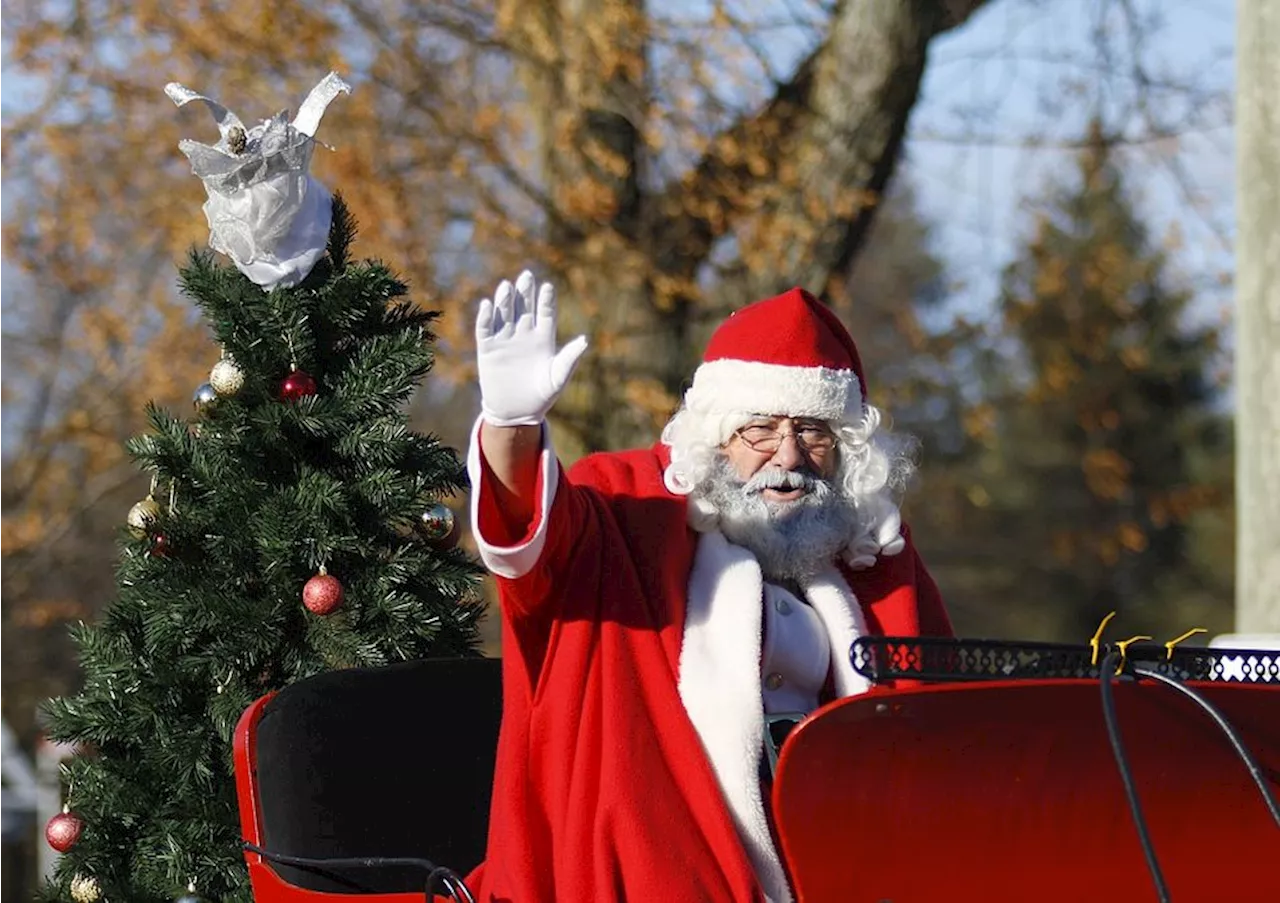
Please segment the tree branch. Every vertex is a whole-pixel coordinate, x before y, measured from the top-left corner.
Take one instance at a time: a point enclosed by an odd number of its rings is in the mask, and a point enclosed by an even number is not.
[[[806,224],[796,235],[787,234],[785,254],[767,264],[744,269],[745,283],[735,288],[748,298],[799,282],[821,292],[834,272],[847,267],[861,244],[879,196],[893,172],[924,69],[929,40],[961,22],[983,4],[984,0],[909,0],[888,4],[867,0],[847,0],[834,9],[827,38],[761,110],[738,121],[713,141],[704,157],[685,179],[671,186],[655,204],[649,233],[661,250],[657,263],[663,271],[688,278],[698,270],[717,239],[745,223],[759,230],[785,230]]]

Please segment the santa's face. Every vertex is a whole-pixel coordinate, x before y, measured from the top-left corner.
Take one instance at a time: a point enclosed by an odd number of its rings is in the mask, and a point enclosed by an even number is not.
[[[744,482],[760,479],[767,481],[761,495],[766,501],[782,505],[800,500],[811,488],[799,481],[786,478],[786,474],[809,473],[822,480],[830,479],[837,467],[838,454],[834,432],[825,421],[807,418],[769,417],[755,417],[734,433],[722,449],[736,475]]]
[[[723,449],[723,454],[700,488],[699,494],[718,511],[720,528],[729,540],[752,550],[766,575],[775,578],[803,578],[828,563],[848,541],[856,525],[856,509],[835,481],[838,452],[832,431],[821,421],[761,418],[740,429]]]

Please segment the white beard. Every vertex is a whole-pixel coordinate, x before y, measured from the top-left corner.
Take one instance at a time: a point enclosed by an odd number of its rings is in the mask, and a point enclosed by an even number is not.
[[[696,494],[715,506],[719,514],[719,527],[728,540],[749,550],[755,555],[767,580],[804,580],[829,566],[855,533],[859,522],[856,507],[831,481],[819,478],[807,471],[784,471],[777,468],[763,468],[745,482],[739,478],[726,458],[719,456],[708,478],[697,488]],[[794,501],[776,502],[763,498],[763,490],[771,488],[782,489],[804,488],[806,492]]]

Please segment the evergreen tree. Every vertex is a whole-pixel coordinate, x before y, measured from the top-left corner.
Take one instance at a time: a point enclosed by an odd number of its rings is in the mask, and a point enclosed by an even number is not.
[[[335,199],[327,253],[297,286],[265,291],[208,252],[193,252],[181,275],[182,290],[198,304],[226,355],[197,395],[193,422],[157,408],[149,409],[150,431],[131,440],[130,453],[152,477],[153,492],[132,510],[120,544],[117,595],[100,623],[76,631],[84,675],[83,691],[47,705],[48,734],[82,749],[67,767],[68,807],[84,827],[42,894],[48,900],[170,901],[193,885],[206,900],[250,900],[240,841],[231,753],[232,732],[243,710],[260,695],[321,671],[440,655],[474,655],[477,639],[479,568],[452,544],[444,499],[461,489],[466,475],[455,452],[408,428],[405,403],[432,366],[432,314],[407,301],[405,287],[383,263],[348,259],[355,226],[340,199]]]
[[[1216,407],[1220,397],[1210,373],[1220,349],[1217,331],[1187,323],[1192,294],[1173,285],[1164,252],[1154,247],[1126,195],[1122,175],[1104,142],[1095,134],[1079,163],[1079,183],[1056,193],[1027,248],[1006,273],[1000,304],[1009,352],[989,374],[995,402],[992,445],[983,466],[991,474],[988,525],[1005,531],[1009,563],[1000,596],[1021,605],[1029,599],[1058,617],[1045,627],[1063,639],[1084,640],[1108,611],[1121,610],[1129,627],[1153,632],[1180,629],[1188,612],[1177,603],[1217,579],[1196,567],[1194,527],[1205,514],[1229,521],[1229,427]],[[1230,592],[1224,593],[1216,612],[1220,624],[1229,614]],[[1230,569],[1229,559],[1211,563],[1219,574]],[[1201,607],[1195,616],[1215,616]]]

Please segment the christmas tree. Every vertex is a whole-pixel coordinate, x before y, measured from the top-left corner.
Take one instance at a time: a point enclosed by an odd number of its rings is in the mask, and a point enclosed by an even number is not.
[[[129,452],[151,477],[152,490],[130,512],[122,532],[117,594],[100,623],[76,630],[85,683],[79,695],[52,700],[45,709],[48,734],[80,749],[66,767],[67,807],[46,829],[48,841],[64,853],[42,896],[48,900],[168,901],[184,896],[213,900],[250,900],[241,850],[231,752],[232,733],[243,710],[259,696],[320,671],[435,656],[476,654],[480,568],[454,545],[457,530],[445,500],[462,488],[466,473],[454,451],[409,428],[404,404],[432,366],[432,314],[408,301],[406,287],[383,263],[350,258],[355,226],[345,206],[307,173],[315,128],[328,101],[348,88],[333,74],[318,85],[291,123],[282,114],[248,130],[223,107],[173,84],[167,90],[174,101],[203,100],[219,122],[217,145],[181,144],[207,188],[211,246],[233,258],[233,268],[208,251],[194,251],[180,273],[182,291],[197,303],[223,352],[189,419],[152,407],[149,431],[131,440]]]

